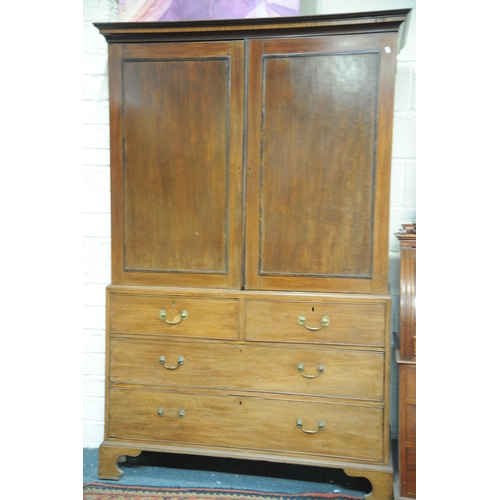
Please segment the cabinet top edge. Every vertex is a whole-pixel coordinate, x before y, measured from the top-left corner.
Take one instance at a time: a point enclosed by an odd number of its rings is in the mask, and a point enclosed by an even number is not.
[[[239,37],[239,38],[269,36],[274,32],[294,34],[301,33],[312,33],[326,29],[333,32],[356,30],[361,28],[365,31],[397,31],[399,27],[407,18],[412,9],[352,13],[348,14],[328,14],[322,15],[269,18],[183,21],[133,22],[97,22],[93,24],[108,41],[118,43],[140,41],[147,39],[162,41],[162,36],[180,39],[187,37],[205,36],[216,37],[220,39]]]

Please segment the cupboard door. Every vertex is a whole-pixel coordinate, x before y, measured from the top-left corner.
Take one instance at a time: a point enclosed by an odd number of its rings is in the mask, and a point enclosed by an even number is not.
[[[363,34],[354,36],[329,36],[289,39],[255,40],[250,42],[248,101],[248,124],[246,289],[387,293],[388,243],[389,175],[391,151],[393,100],[393,81],[395,66],[396,34]]]
[[[239,288],[241,283],[242,169],[244,70],[243,42],[206,42],[202,43],[156,44],[125,44],[112,47],[110,63],[115,69],[110,71],[112,150],[117,152],[112,159],[113,251],[113,283]]]

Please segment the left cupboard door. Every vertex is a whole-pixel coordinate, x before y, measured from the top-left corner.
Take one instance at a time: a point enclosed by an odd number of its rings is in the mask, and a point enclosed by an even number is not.
[[[206,42],[126,44],[109,44],[109,57],[111,152],[112,240],[112,281],[116,284],[128,284],[230,288],[241,288],[242,220],[242,184],[244,93],[244,42],[230,42]]]

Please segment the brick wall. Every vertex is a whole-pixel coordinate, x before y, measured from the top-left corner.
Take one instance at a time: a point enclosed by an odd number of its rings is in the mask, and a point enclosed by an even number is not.
[[[118,16],[118,5],[116,0],[84,0],[83,21],[83,205],[83,298],[84,302],[83,331],[83,447],[97,447],[102,442],[104,429],[105,321],[105,288],[111,281],[110,221],[109,121],[108,108],[107,59],[107,43],[92,23],[99,22],[116,21]]]
[[[84,273],[83,296],[84,301],[83,336],[83,447],[97,447],[103,439],[104,418],[105,287],[111,280],[110,251],[109,127],[107,93],[107,46],[104,38],[91,23],[96,22],[117,21],[118,15],[117,0],[84,0],[83,31],[84,40],[83,65],[83,238]],[[397,238],[392,235],[398,231],[402,223],[414,222],[416,212],[415,189],[416,154],[415,149],[415,76],[415,15],[411,20],[406,46],[398,56],[397,81],[395,107],[390,232],[390,275],[391,289],[394,300],[393,328],[397,328],[398,320],[399,284],[399,248]],[[364,0],[352,1],[324,0],[315,2],[318,13],[347,12],[415,7],[415,0]],[[396,386],[393,380],[393,394]]]

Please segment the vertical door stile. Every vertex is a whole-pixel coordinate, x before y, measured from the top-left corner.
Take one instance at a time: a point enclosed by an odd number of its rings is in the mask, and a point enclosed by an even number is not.
[[[265,42],[259,39],[248,41],[247,69],[248,67],[248,74],[253,76],[247,81],[247,147],[246,180],[246,194],[245,217],[246,228],[245,251],[245,289],[260,289],[260,276],[256,271],[259,267],[260,213],[260,183],[262,136],[262,58]]]

